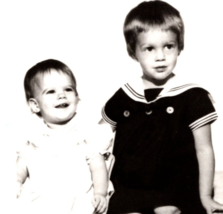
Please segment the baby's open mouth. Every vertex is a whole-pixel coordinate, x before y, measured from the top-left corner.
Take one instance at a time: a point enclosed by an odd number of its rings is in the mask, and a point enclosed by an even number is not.
[[[57,106],[55,107],[57,108],[65,108],[69,106],[68,104],[64,103],[65,104],[61,104]]]

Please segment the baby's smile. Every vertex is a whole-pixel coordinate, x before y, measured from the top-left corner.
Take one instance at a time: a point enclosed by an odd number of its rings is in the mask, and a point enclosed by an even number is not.
[[[57,105],[56,108],[65,108],[69,106],[67,103],[62,103],[64,104]]]

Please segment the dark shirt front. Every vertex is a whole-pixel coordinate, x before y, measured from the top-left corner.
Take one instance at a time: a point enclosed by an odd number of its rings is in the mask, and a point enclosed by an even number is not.
[[[212,123],[217,118],[215,110],[209,98],[207,91],[198,87],[194,87],[172,95],[167,94],[163,96],[158,97],[162,89],[148,89],[144,91],[144,98],[143,102],[128,96],[125,90],[121,87],[105,105],[103,114],[105,120],[109,118],[115,125],[116,129],[116,135],[113,153],[116,159],[112,173],[111,178],[115,188],[115,193],[111,199],[108,213],[137,212],[147,211],[157,206],[173,205],[179,207],[189,213],[203,213],[199,198],[198,181],[198,164],[192,131],[206,124]],[[190,210],[189,206],[193,205],[193,211]]]

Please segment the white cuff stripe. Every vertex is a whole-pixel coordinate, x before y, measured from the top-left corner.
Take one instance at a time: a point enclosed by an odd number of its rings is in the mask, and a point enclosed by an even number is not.
[[[195,127],[190,130],[195,130],[207,124],[212,121],[216,120],[217,118],[218,117],[214,118],[204,122],[205,123],[202,123]]]
[[[214,113],[211,113],[197,120],[188,126],[192,129],[193,130],[194,130],[208,123],[217,119],[217,117],[218,117],[216,112],[212,112]]]
[[[194,130],[195,128],[196,130],[198,126],[199,128],[202,124],[202,126],[212,121],[217,119],[217,116],[213,117],[212,117],[198,123],[192,127],[190,128]]]
[[[203,120],[212,116],[217,115],[217,113],[215,112],[213,112],[209,114],[204,116],[204,117],[201,118],[195,121],[188,126],[195,126],[193,125]]]
[[[102,110],[102,115],[103,119],[111,125],[115,127],[117,123],[117,122],[114,121],[107,117],[106,113],[105,112],[105,107],[103,107]]]

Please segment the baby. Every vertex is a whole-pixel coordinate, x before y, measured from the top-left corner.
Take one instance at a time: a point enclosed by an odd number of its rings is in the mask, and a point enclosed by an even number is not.
[[[87,140],[86,131],[86,123],[82,130],[78,123],[85,121],[77,113],[77,107],[79,100],[75,78],[71,70],[63,63],[59,61],[50,59],[41,62],[32,67],[26,74],[24,82],[26,97],[28,103],[38,122],[40,127],[34,129],[29,135],[26,146],[19,152],[17,163],[17,196],[23,203],[28,202],[25,207],[28,213],[91,213],[95,212],[102,213],[106,210],[107,204],[108,174],[102,150],[106,153],[106,148],[97,151],[98,146],[92,144]],[[21,188],[29,177],[29,194]],[[88,203],[87,198],[91,197],[92,205]],[[91,195],[93,188],[93,200]]]

